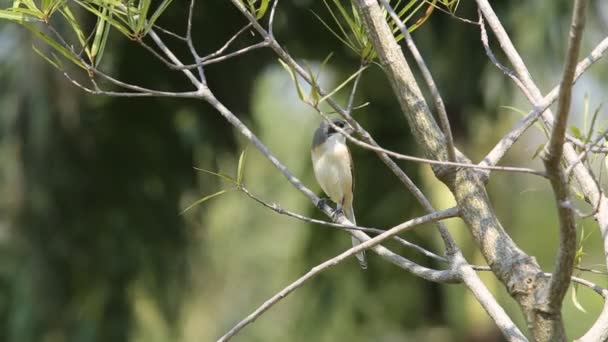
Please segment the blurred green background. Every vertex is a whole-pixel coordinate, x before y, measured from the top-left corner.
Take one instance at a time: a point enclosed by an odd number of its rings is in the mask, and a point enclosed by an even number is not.
[[[199,198],[228,186],[210,175],[193,170],[193,166],[232,174],[246,141],[209,106],[199,101],[156,98],[112,98],[91,96],[78,89],[32,51],[33,37],[15,24],[0,23],[0,341],[14,342],[165,341],[213,341],[273,294],[317,264],[347,249],[350,240],[343,232],[309,225],[267,210],[238,192],[227,193],[180,215],[181,211]],[[362,272],[355,261],[346,262],[322,274],[277,305],[240,334],[235,341],[502,341],[494,325],[463,285],[440,285],[423,281],[371,255],[369,270]],[[459,149],[478,162],[521,115],[503,105],[528,111],[531,107],[502,73],[489,63],[480,43],[478,28],[436,11],[427,23],[413,34],[443,94]],[[218,98],[237,114],[306,185],[320,192],[312,174],[308,148],[320,116],[299,102],[291,81],[270,50],[260,50],[206,68],[208,82]],[[536,257],[545,270],[551,271],[557,243],[555,209],[549,184],[530,175],[494,173],[488,188],[502,223],[522,248]],[[496,10],[544,93],[559,81],[570,15],[570,1],[517,1],[495,2]],[[326,88],[339,84],[358,67],[358,59],[320,24],[310,11],[331,18],[320,0],[281,1],[276,18],[275,34],[293,56],[315,68],[331,51],[335,52],[321,79]],[[356,180],[355,207],[360,225],[387,228],[422,213],[416,202],[372,152],[353,147]],[[420,154],[382,72],[374,66],[364,74],[356,103],[371,102],[353,114],[384,147],[416,155]],[[168,70],[145,50],[114,32],[102,68],[117,78],[158,89],[184,91],[189,85],[179,72]],[[319,212],[275,170],[261,154],[250,146],[245,171],[246,186],[258,196],[304,215],[319,217]],[[195,44],[201,53],[213,52],[246,23],[229,1],[198,1],[194,21]],[[576,86],[571,123],[583,128],[583,96],[588,93],[591,111],[606,99],[607,62],[601,60]],[[577,296],[587,313],[576,310],[569,295],[563,308],[569,336],[578,337],[592,324],[602,304],[601,297],[582,287]],[[428,193],[436,207],[446,208],[455,202],[445,187],[434,178],[428,166],[402,162],[403,169]],[[608,31],[608,3],[592,0],[583,49],[585,55]],[[532,155],[545,138],[539,130],[530,130],[502,164],[543,167]],[[590,219],[579,221],[589,235],[583,265],[605,270],[596,227]],[[174,1],[159,22],[161,26],[183,33],[188,1]],[[449,227],[471,263],[484,264],[465,227],[453,218]],[[436,231],[428,225],[403,236],[441,255],[443,247]],[[524,331],[521,312],[490,273],[481,277]],[[443,266],[410,250],[388,243],[394,250],[416,262],[438,269]],[[477,21],[476,7],[463,0],[457,15]],[[255,34],[246,34],[234,48],[257,42]],[[606,287],[605,275],[584,275]],[[183,45],[171,44],[181,57],[189,55]],[[600,112],[600,121],[604,126],[607,114]],[[0,1],[4,8],[12,1]]]

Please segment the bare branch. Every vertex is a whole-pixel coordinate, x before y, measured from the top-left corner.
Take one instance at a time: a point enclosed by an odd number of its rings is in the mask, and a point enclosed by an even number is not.
[[[305,222],[345,230],[356,230],[376,234],[381,234],[387,231],[386,230],[374,228],[355,226],[337,223],[315,219],[301,215],[285,209],[275,203],[270,203],[260,198],[253,194],[246,188],[241,186],[237,188],[252,199],[265,207],[283,215],[289,216]],[[447,262],[447,259],[425,249],[398,236],[392,237],[399,243],[404,246],[415,250],[428,257],[438,261]],[[445,211],[452,211],[452,217],[456,217],[458,215],[458,211],[457,207],[453,207]]]
[[[153,28],[167,35],[177,39],[185,42],[187,39],[186,37],[182,36],[171,31],[163,28],[160,26],[154,23]]]
[[[502,307],[496,301],[494,297],[474,271],[471,265],[467,264],[461,254],[454,259],[454,264],[467,287],[486,311],[499,328],[508,341],[529,341],[522,333],[509,317]]]
[[[450,166],[461,168],[480,169],[508,172],[517,172],[531,174],[547,178],[547,175],[543,172],[527,168],[503,166],[480,166],[479,164],[467,163],[453,162],[429,159],[405,155],[370,144],[355,138],[349,135],[342,129],[329,121],[329,124],[337,131],[339,131],[344,134],[347,139],[357,145],[366,149],[386,154],[396,159],[405,160],[433,165]],[[330,119],[323,113],[317,105],[315,108],[326,120]]]
[[[535,121],[557,100],[559,91],[559,85],[557,85],[541,101],[534,105],[534,109],[516,123],[514,127],[505,135],[501,139],[495,146],[486,156],[479,165],[497,165],[507,152],[525,131],[534,124]],[[597,45],[591,53],[580,61],[577,66],[574,81],[576,82],[581,75],[585,72],[597,61],[602,58],[608,49],[608,36]],[[486,180],[489,176],[489,171],[484,171]],[[584,147],[585,144],[581,142],[579,146]]]
[[[263,41],[249,46],[227,54],[215,58],[203,60],[200,64],[204,66],[224,61],[231,58],[241,55],[260,48],[267,47],[270,43]]]
[[[512,79],[517,86],[525,93],[526,89],[513,70],[512,70],[500,63],[492,51],[489,45],[488,37],[486,29],[484,20],[480,10],[478,10],[479,14],[479,22],[481,37],[482,44],[487,55],[494,65],[499,69],[507,76]]]
[[[346,259],[366,249],[373,248],[387,239],[417,225],[432,222],[446,218],[445,212],[441,211],[410,220],[391,229],[371,239],[368,239],[360,244],[314,267],[304,275],[283,289],[273,296],[248,316],[237,324],[217,341],[227,341],[236,335],[246,326],[251,323],[275,304],[297,289],[302,286],[308,281],[320,273],[330,268],[339,264]],[[421,277],[431,281],[452,283],[460,281],[459,276],[451,270],[434,270],[423,267],[410,262],[412,267],[411,271]]]
[[[202,58],[203,61],[217,57],[223,54],[228,47],[243,33],[248,29],[251,27],[251,23],[248,23],[242,28],[233,35],[224,45],[214,52]]]
[[[164,43],[160,37],[156,34],[154,30],[150,30],[149,33],[150,36],[156,44],[167,57],[175,64],[183,68],[183,64],[179,60],[173,53]],[[190,70],[186,69],[182,69],[182,71],[185,75],[195,87],[200,90],[203,86],[202,80],[198,80]]]
[[[557,117],[553,128],[548,146],[548,152],[544,158],[544,163],[552,185],[557,205],[560,224],[560,242],[556,261],[547,299],[547,306],[551,313],[559,314],[563,299],[569,286],[569,280],[572,275],[576,250],[576,225],[573,211],[562,203],[569,203],[569,189],[567,179],[560,164],[562,156],[571,102],[572,83],[574,76],[585,24],[587,0],[575,0],[565,66],[560,87],[558,99]]]
[[[586,145],[585,146],[584,150],[578,156],[575,161],[571,163],[568,167],[565,172],[566,176],[569,176],[575,166],[586,158],[589,153],[593,150],[594,146],[595,146],[601,142],[608,134],[608,128],[607,128],[592,142]]]
[[[199,76],[200,81],[206,85],[206,78],[204,73],[203,66],[201,63],[201,58],[194,46],[192,38],[192,24],[195,2],[195,0],[190,0],[190,4],[188,14],[187,24],[186,41],[188,47],[194,59]]]
[[[274,39],[274,33],[273,28],[274,30],[274,24],[275,12],[278,5],[279,0],[275,0],[271,9],[269,21],[269,28],[268,33],[271,38]]]
[[[419,68],[428,87],[435,104],[440,124],[445,138],[448,157],[448,161],[452,162],[456,162],[456,155],[454,143],[448,117],[443,100],[431,74],[422,56],[418,50],[406,26],[400,19],[388,2],[387,0],[380,0],[385,9],[386,9],[395,23],[396,23],[405,39],[406,44],[413,56]]]

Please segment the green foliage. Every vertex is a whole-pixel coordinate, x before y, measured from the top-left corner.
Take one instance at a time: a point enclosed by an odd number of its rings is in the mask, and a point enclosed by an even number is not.
[[[317,14],[313,12],[314,16],[337,38],[344,44],[352,50],[364,61],[370,62],[376,59],[377,55],[365,31],[363,23],[352,1],[349,9],[343,4],[341,0],[323,0],[324,3],[334,22],[337,27],[337,31]],[[412,32],[424,24],[433,12],[435,8],[441,6],[443,10],[454,13],[458,5],[459,0],[435,0],[431,1],[423,0],[411,0],[402,6],[402,0],[389,1],[389,2],[402,23],[406,24],[409,32]],[[398,43],[404,37],[397,22],[393,21],[389,13],[383,8],[384,15]],[[410,25],[409,23],[426,5],[426,9],[422,16]]]
[[[574,265],[576,267],[580,267],[584,256],[586,255],[584,248],[584,244],[587,239],[591,236],[591,233],[585,234],[584,225],[581,229],[580,236],[575,256],[575,260]],[[585,309],[581,304],[578,299],[577,291],[578,289],[578,284],[573,283],[571,295],[571,299],[575,308],[582,312],[587,313]]]
[[[205,196],[194,202],[182,211],[179,215],[182,215],[194,207],[199,205],[213,198],[217,197],[226,193],[243,187],[244,171],[244,167],[246,159],[247,151],[246,149],[242,151],[239,157],[237,166],[236,177],[232,177],[226,174],[219,172],[215,172],[199,168],[194,168],[195,170],[207,173],[215,176],[233,185],[233,188],[223,189],[209,195]]]
[[[264,16],[268,9],[270,0],[245,0],[246,5],[248,6],[249,10],[258,20],[262,18]]]
[[[97,67],[101,60],[106,46],[110,28],[113,27],[131,40],[141,40],[152,28],[157,20],[168,8],[173,0],[164,0],[152,11],[152,0],[130,0],[126,2],[118,0],[72,0],[95,16],[97,21],[95,27],[91,33],[87,34],[69,6],[67,0],[41,0],[37,2],[30,0],[14,0],[12,7],[5,9],[0,9],[0,18],[22,25],[58,53],[74,64],[84,69],[88,69],[75,46],[85,53],[90,66]],[[51,18],[58,12],[75,34],[78,44],[68,42],[59,37],[52,37],[43,29],[47,28],[55,33],[55,29],[50,24]],[[58,69],[62,69],[62,64],[55,54],[48,56],[39,49],[34,47],[35,52],[42,56],[45,60]],[[32,25],[37,22],[42,23],[41,27]]]

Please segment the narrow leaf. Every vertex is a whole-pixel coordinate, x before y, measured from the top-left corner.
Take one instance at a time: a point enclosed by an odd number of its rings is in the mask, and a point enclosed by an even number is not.
[[[572,288],[572,301],[575,307],[580,311],[584,313],[588,313],[587,312],[578,300],[577,291],[578,285],[574,284]]]
[[[290,66],[288,65],[280,59],[279,60],[280,64],[287,70],[290,76],[296,87],[297,92],[298,96],[302,101],[306,101],[306,98],[302,89],[299,83],[297,76]]]
[[[239,158],[237,169],[237,185],[241,185],[242,183],[244,171],[244,166],[246,158],[247,153],[247,149],[244,149]]]
[[[236,181],[230,176],[223,173],[215,172],[199,168],[195,167],[194,168],[195,170],[207,173],[221,178],[231,183],[236,184]]]
[[[353,74],[348,78],[332,91],[319,100],[319,103],[321,103],[332,96],[339,91],[356,77],[368,67],[363,67],[365,68],[360,68],[358,71]]]
[[[194,207],[205,202],[206,201],[218,196],[219,196],[231,190],[232,189],[224,189],[210,195],[204,197],[196,201],[186,208],[179,214],[182,215]]]

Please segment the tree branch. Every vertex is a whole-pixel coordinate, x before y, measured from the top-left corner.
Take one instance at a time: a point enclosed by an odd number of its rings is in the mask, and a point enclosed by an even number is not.
[[[461,210],[461,216],[467,225],[486,260],[495,273],[522,307],[527,316],[531,316],[534,310],[534,295],[537,289],[547,286],[547,280],[536,278],[541,271],[536,261],[518,248],[510,237],[504,230],[494,213],[482,180],[477,173],[467,169],[457,170],[450,173],[435,169],[436,174],[452,191]],[[446,160],[444,137],[434,121],[411,72],[388,26],[376,0],[357,0],[355,3],[367,29],[369,37],[373,44],[409,124],[416,141],[420,143],[427,156],[433,159]],[[457,152],[459,162],[470,163],[463,155]]]
[[[385,240],[417,225],[428,223],[447,218],[450,213],[445,211],[440,211],[410,220],[395,227],[371,239],[368,239],[360,244],[314,267],[307,273],[273,296],[248,316],[237,324],[218,340],[218,342],[224,342],[235,336],[239,332],[247,325],[251,323],[276,303],[303,285],[309,280],[329,268],[337,265],[346,259],[366,249],[373,248]],[[415,273],[430,281],[452,283],[461,281],[459,275],[452,270],[433,270],[412,263],[412,267],[417,271]]]
[[[374,234],[381,234],[387,231],[386,230],[374,228],[355,226],[319,220],[304,216],[285,209],[275,203],[270,203],[258,197],[250,192],[247,188],[240,186],[238,189],[253,200],[267,208],[276,212],[279,214],[288,216],[305,222],[343,230],[357,230]],[[393,239],[405,247],[413,249],[428,257],[441,262],[447,262],[447,259],[425,249],[398,236],[394,236]],[[452,217],[458,217],[458,207],[452,207],[444,211],[452,211]]]
[[[585,23],[587,0],[575,0],[565,66],[560,87],[558,99],[557,117],[553,128],[548,146],[548,152],[544,159],[544,163],[553,189],[558,211],[560,226],[560,239],[557,258],[547,297],[547,307],[550,314],[561,315],[561,307],[563,299],[569,287],[569,280],[572,274],[576,249],[576,225],[573,211],[570,206],[563,205],[570,202],[568,183],[560,163],[563,153],[563,149],[570,110],[572,86]]]
[[[452,162],[456,162],[456,156],[454,143],[448,117],[443,100],[431,74],[422,56],[418,50],[406,26],[400,19],[388,2],[387,0],[380,0],[382,4],[400,30],[405,39],[406,44],[413,56],[419,68],[433,98],[443,133],[446,139],[446,145],[448,157],[448,161]]]

